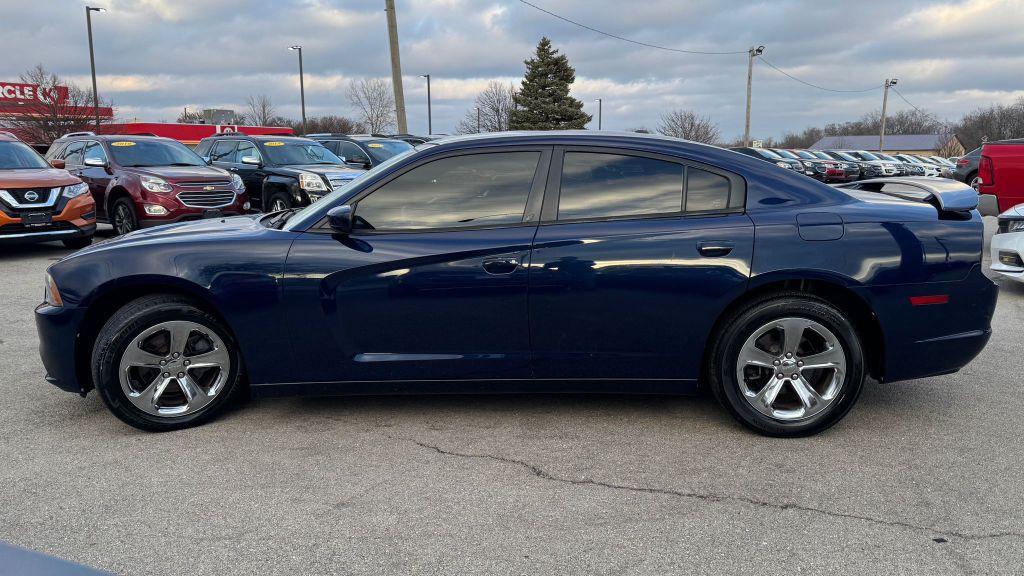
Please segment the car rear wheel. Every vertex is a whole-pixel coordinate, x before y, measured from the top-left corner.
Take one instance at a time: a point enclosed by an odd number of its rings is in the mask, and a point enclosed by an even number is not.
[[[864,358],[860,340],[852,324],[843,312],[821,299],[795,293],[764,298],[747,306],[727,320],[711,356],[711,388],[718,400],[743,424],[762,434],[773,436],[800,436],[818,433],[833,425],[846,415],[860,394],[864,379]]]
[[[138,221],[135,213],[134,206],[130,199],[126,198],[120,198],[113,204],[111,223],[117,235],[123,235],[138,229]]]
[[[92,357],[93,380],[105,404],[121,420],[140,429],[159,431],[178,429],[198,424],[215,416],[240,386],[241,358],[234,340],[218,319],[197,307],[189,299],[168,295],[142,297],[126,305],[109,319],[98,335]]]
[[[981,182],[981,178],[975,174],[969,178],[969,182],[970,186],[976,191],[980,191]]]

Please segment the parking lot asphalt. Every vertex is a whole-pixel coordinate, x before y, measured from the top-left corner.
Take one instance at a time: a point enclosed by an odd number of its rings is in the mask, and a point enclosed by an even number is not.
[[[84,399],[44,383],[31,310],[42,298],[44,267],[67,252],[57,244],[1,249],[0,264],[0,540],[121,574],[641,574],[706,573],[1011,574],[1024,572],[1024,444],[1021,432],[1021,353],[1024,348],[1024,287],[1003,280],[990,343],[981,356],[957,374],[897,384],[870,383],[845,421],[819,436],[792,440],[763,438],[740,428],[711,398],[553,395],[280,399],[251,401],[208,425],[180,432],[153,435],[130,428],[108,413],[94,392]]]

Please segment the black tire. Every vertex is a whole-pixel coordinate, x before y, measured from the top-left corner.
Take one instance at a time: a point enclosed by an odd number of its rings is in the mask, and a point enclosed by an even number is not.
[[[94,236],[90,235],[89,236],[79,237],[71,239],[66,239],[62,240],[63,245],[67,248],[76,250],[84,248],[91,245]]]
[[[97,336],[91,359],[93,382],[104,403],[120,419],[131,426],[148,431],[167,431],[191,427],[210,420],[223,410],[243,386],[240,382],[243,377],[243,363],[238,347],[230,333],[216,317],[199,308],[189,299],[173,295],[160,294],[142,297],[130,302],[116,312],[105,324]],[[130,402],[122,388],[119,376],[120,361],[127,347],[145,330],[160,323],[174,320],[183,320],[196,323],[213,332],[224,343],[231,360],[231,365],[224,385],[213,399],[198,411],[180,416],[159,416],[146,413]]]
[[[266,211],[269,213],[290,208],[293,206],[291,199],[287,193],[283,192],[274,192],[268,199],[268,203]]]
[[[138,222],[138,218],[135,212],[134,204],[129,197],[123,197],[116,200],[111,207],[111,213],[110,222],[114,229],[115,234],[120,235],[126,234],[139,228]]]
[[[862,390],[865,377],[865,359],[860,339],[853,325],[843,312],[823,299],[796,292],[786,292],[763,297],[744,306],[733,313],[724,321],[708,360],[709,386],[716,398],[740,423],[761,434],[778,437],[796,437],[816,434],[832,426],[844,417],[854,405]],[[843,382],[828,406],[812,417],[802,420],[777,420],[756,410],[744,396],[737,375],[737,364],[744,342],[760,327],[775,320],[788,317],[812,320],[832,332],[841,344],[846,356],[847,368]]]

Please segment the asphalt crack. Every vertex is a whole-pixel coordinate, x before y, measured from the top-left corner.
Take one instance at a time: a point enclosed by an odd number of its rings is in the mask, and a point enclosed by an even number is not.
[[[715,503],[725,503],[732,502],[779,511],[797,511],[811,513],[834,518],[861,521],[887,527],[908,529],[927,533],[935,543],[945,543],[945,538],[934,538],[938,536],[971,541],[1004,538],[1024,538],[1024,533],[1012,531],[1000,531],[984,533],[943,529],[901,521],[849,513],[839,512],[816,507],[790,503],[774,503],[743,496],[696,492],[690,492],[664,488],[627,485],[584,478],[580,479],[557,476],[536,465],[525,461],[498,455],[482,453],[464,453],[452,451],[416,440],[411,440],[417,445],[445,456],[472,459],[490,460],[524,468],[536,477],[548,481],[577,486],[592,486],[607,489],[666,496]]]

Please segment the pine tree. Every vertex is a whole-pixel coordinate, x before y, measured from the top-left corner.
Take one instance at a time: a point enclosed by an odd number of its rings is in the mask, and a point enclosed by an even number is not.
[[[571,85],[575,79],[575,71],[569,64],[567,57],[559,54],[558,50],[552,48],[551,41],[544,36],[539,43],[534,56],[524,62],[527,66],[526,74],[519,90],[514,97],[516,108],[512,111],[510,119],[510,130],[537,130],[582,129],[591,120],[592,116],[582,111],[583,103],[569,94]]]

